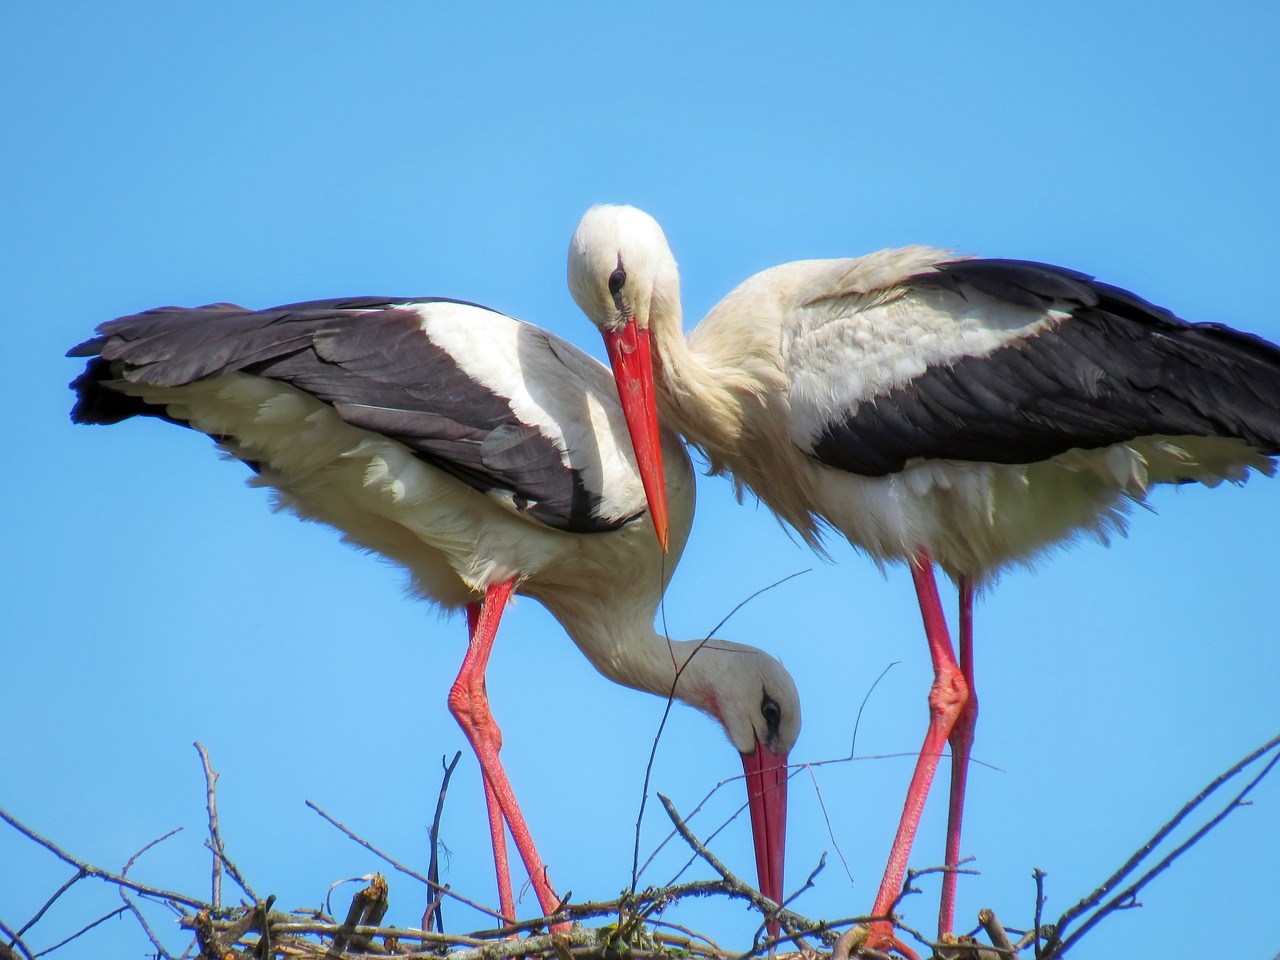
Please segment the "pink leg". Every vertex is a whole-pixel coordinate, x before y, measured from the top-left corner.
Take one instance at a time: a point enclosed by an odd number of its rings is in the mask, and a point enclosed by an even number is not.
[[[509,581],[489,588],[478,612],[468,616],[472,628],[469,648],[456,681],[449,693],[449,708],[468,738],[481,766],[486,786],[486,800],[490,805],[490,824],[495,843],[495,858],[502,912],[513,911],[509,875],[506,868],[505,839],[492,811],[495,804],[506,822],[527,870],[544,913],[551,914],[560,903],[546,878],[546,870],[536,851],[530,834],[498,756],[501,745],[501,734],[490,712],[485,685],[485,671],[503,609],[512,591],[513,583]],[[506,896],[502,892],[505,880]]]
[[[888,916],[901,890],[911,846],[943,748],[967,699],[967,686],[953,652],[933,573],[931,557],[923,550],[910,564],[924,623],[936,678],[929,693],[930,723],[909,787],[898,829],[872,913],[877,916]],[[891,949],[910,955],[894,935],[891,920],[873,922],[868,945],[876,949]]]
[[[958,876],[954,871],[960,860],[960,845],[968,766],[978,713],[973,658],[972,620],[974,591],[972,580],[966,577],[959,580],[960,619],[959,624],[959,665],[968,687],[968,697],[956,721],[949,739],[951,751],[951,787],[945,858],[945,864],[950,870],[943,875],[939,923],[939,938],[953,930],[955,893]]]
[[[500,911],[508,923],[514,923],[516,918],[510,875],[505,823],[496,795],[488,777],[483,776],[487,812],[494,856],[500,904]],[[471,603],[467,608],[469,638],[475,638],[483,608],[483,603]],[[490,730],[495,739],[494,748],[497,753],[501,748],[501,734],[495,723]],[[484,659],[487,665],[487,653]]]

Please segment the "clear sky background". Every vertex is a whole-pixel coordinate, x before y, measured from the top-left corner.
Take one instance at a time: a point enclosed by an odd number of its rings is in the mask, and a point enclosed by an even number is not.
[[[547,327],[600,356],[599,338],[564,286],[565,246],[580,215],[595,201],[634,202],[662,221],[682,269],[686,313],[694,320],[749,273],[790,259],[851,255],[917,241],[992,256],[1041,259],[1094,273],[1193,319],[1218,321],[1280,339],[1274,289],[1280,254],[1280,9],[1274,3],[927,3],[553,5],[305,2],[72,3],[49,0],[0,6],[0,107],[7,394],[0,496],[5,520],[0,805],[81,857],[115,870],[153,837],[186,826],[133,867],[136,879],[201,895],[208,889],[203,782],[192,740],[211,748],[228,850],[254,884],[286,908],[319,904],[332,881],[383,867],[303,806],[310,798],[376,843],[423,869],[442,756],[466,746],[444,703],[465,646],[465,626],[405,597],[399,571],[340,544],[333,531],[270,512],[242,465],[219,461],[208,439],[158,422],[72,428],[66,384],[81,368],[62,354],[106,319],[153,306],[229,300],[252,306],[350,294],[442,295],[474,300]],[[1048,917],[1085,895],[1208,780],[1277,731],[1275,617],[1280,485],[1258,477],[1244,488],[1160,490],[1111,550],[1087,543],[1005,576],[976,612],[980,719],[964,849],[982,875],[960,882],[959,915],[990,906],[1012,927],[1031,920],[1036,866],[1047,872]],[[750,592],[797,570],[813,570],[756,600],[722,634],[775,651],[796,677],[806,714],[796,762],[847,756],[859,705],[877,675],[897,660],[862,714],[858,756],[915,751],[925,731],[929,662],[909,577],[899,568],[884,575],[842,543],[824,564],[753,504],[737,505],[725,480],[703,478],[696,528],[665,604],[672,635],[699,637]],[[627,884],[641,778],[663,704],[600,679],[537,603],[523,600],[506,616],[488,679],[509,771],[556,885],[579,899],[610,897]],[[1280,780],[1271,780],[1243,809],[1086,942],[1080,956],[1275,955]],[[903,757],[827,765],[793,780],[788,887],[831,851],[827,869],[794,907],[815,918],[865,913],[875,894],[912,763]],[[713,723],[680,708],[665,732],[653,783],[685,810],[741,765]],[[479,774],[466,753],[445,808],[446,880],[466,896],[495,903]],[[0,919],[22,923],[72,871],[0,828]],[[117,904],[113,891],[76,888],[29,937],[41,949]],[[141,957],[152,947],[122,918],[54,956]],[[692,903],[675,917],[740,946],[754,927],[741,908]],[[935,790],[912,860],[919,867],[940,861],[946,790]],[[715,843],[729,865],[754,875],[745,817]],[[393,875],[391,922],[409,924],[422,914],[422,889]],[[903,906],[907,921],[928,931],[936,913],[936,877]],[[667,832],[656,805],[643,826],[646,850]],[[671,854],[644,881],[666,882],[684,856]],[[456,930],[485,922],[457,906],[446,917]],[[742,795],[729,786],[719,816]]]

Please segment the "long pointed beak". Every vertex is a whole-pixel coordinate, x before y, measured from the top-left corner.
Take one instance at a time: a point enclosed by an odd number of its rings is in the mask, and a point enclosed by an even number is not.
[[[602,332],[614,374],[624,415],[628,428],[655,533],[664,552],[668,549],[668,519],[665,487],[649,334],[648,329],[641,331],[633,317],[619,332]]]
[[[787,755],[774,755],[759,743],[754,753],[742,755],[748,794],[760,892],[776,903],[782,904],[783,896],[787,802]],[[780,924],[775,920],[768,923],[769,936],[777,936]]]

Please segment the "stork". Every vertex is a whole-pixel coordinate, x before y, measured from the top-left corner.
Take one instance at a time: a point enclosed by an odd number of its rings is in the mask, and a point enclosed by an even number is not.
[[[194,308],[164,307],[110,321],[68,355],[92,358],[72,386],[79,396],[71,417],[78,423],[111,424],[143,414],[202,431],[255,471],[251,484],[272,488],[280,506],[337,528],[347,540],[404,566],[419,594],[450,610],[466,607],[470,646],[449,696],[449,707],[472,745],[482,770],[503,916],[515,917],[506,853],[505,820],[546,916],[560,906],[498,757],[502,737],[488,706],[484,674],[504,605],[513,592],[533,597],[548,608],[595,667],[614,682],[685,702],[717,720],[743,759],[761,892],[780,904],[785,850],[786,758],[801,729],[800,705],[792,678],[777,660],[758,649],[724,640],[671,641],[654,631],[654,615],[690,530],[694,504],[693,472],[675,435],[662,434],[671,539],[667,551],[657,543],[611,375],[603,365],[546,331],[479,306],[454,300],[365,298],[298,303],[257,311],[223,303]]]
[[[604,337],[655,517],[661,517],[662,458],[656,414],[705,454],[714,473],[731,474],[739,496],[748,489],[814,548],[829,527],[879,562],[906,562],[917,590],[935,675],[929,697],[930,722],[875,904],[871,946],[898,948],[888,916],[902,884],[910,847],[944,743],[950,743],[952,779],[939,924],[940,937],[951,931],[967,768],[977,714],[972,648],[973,592],[1010,563],[1030,561],[1057,543],[1124,530],[1126,511],[1158,483],[1243,481],[1252,469],[1271,475],[1280,445],[1280,351],[1268,341],[1215,324],[1190,324],[1130,293],[1073,270],[1026,261],[968,258],[921,246],[885,250],[859,258],[792,262],[763,271],[732,290],[686,338],[682,336],[677,264],[657,221],[631,206],[597,206],[584,216],[569,245],[568,280],[573,297]],[[959,661],[955,657],[933,574],[935,564],[956,582],[959,598]]]

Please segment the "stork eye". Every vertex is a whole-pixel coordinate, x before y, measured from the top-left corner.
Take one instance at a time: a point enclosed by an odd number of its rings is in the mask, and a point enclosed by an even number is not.
[[[626,280],[626,272],[620,265],[610,275],[608,279],[608,287],[611,294],[616,296],[624,285]]]
[[[768,731],[772,734],[776,734],[779,728],[782,716],[782,711],[780,705],[766,694],[762,702],[761,708],[761,712],[766,724]]]

